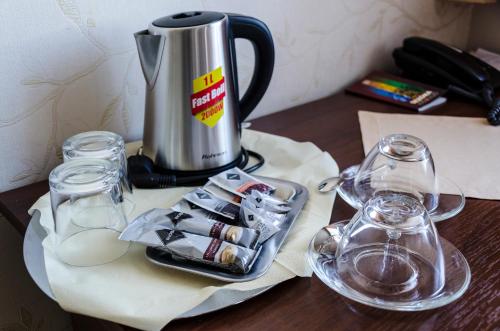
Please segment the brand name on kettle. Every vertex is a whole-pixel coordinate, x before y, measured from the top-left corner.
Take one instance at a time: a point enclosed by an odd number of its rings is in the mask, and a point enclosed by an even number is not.
[[[207,160],[219,157],[225,154],[227,152],[225,151],[222,152],[206,154],[203,154],[202,156],[202,160]]]

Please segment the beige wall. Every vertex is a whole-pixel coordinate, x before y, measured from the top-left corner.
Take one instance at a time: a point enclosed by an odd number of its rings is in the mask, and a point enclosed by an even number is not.
[[[468,48],[474,50],[477,48],[483,48],[500,54],[500,3],[495,4],[481,5],[475,5],[472,11],[472,15],[469,39]]]
[[[60,146],[66,138],[78,132],[99,129],[115,131],[131,141],[142,137],[144,84],[132,33],[147,27],[148,22],[160,16],[181,11],[201,9],[244,13],[259,18],[268,24],[275,40],[276,50],[275,71],[269,89],[252,116],[261,116],[326,96],[343,88],[347,84],[376,68],[386,68],[392,65],[391,52],[408,35],[423,35],[464,47],[468,37],[471,6],[440,0],[256,0],[252,1],[208,0],[159,0],[139,1],[113,0],[5,0],[0,2],[0,31],[7,31],[0,40],[0,154],[0,191],[10,189],[44,179],[52,168],[60,162]],[[239,43],[238,61],[241,84],[247,85],[252,71],[253,59],[246,43]]]

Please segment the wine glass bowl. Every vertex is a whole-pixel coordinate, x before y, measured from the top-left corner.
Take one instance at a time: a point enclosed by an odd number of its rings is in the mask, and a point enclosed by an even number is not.
[[[324,193],[335,189],[344,200],[356,209],[362,208],[363,204],[373,197],[393,193],[399,193],[414,197],[426,208],[434,222],[445,220],[457,215],[463,208],[465,204],[465,199],[462,191],[453,181],[437,174],[431,152],[425,142],[418,138],[407,134],[392,134],[382,138],[370,151],[360,165],[354,165],[345,169],[337,178],[330,178],[321,183],[319,190]]]
[[[416,197],[425,207],[428,211],[432,211],[437,207],[439,199],[439,190],[434,163],[430,152],[425,142],[418,138],[407,134],[393,134],[382,138],[372,149],[362,163],[354,180],[354,189],[361,203],[365,202],[374,196],[391,192],[404,193]]]

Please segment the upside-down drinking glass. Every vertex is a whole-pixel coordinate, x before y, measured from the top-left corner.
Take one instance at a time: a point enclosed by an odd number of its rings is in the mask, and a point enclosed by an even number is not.
[[[78,266],[89,266],[98,265],[110,262],[118,258],[127,252],[130,243],[118,240],[118,236],[127,224],[125,216],[119,202],[120,196],[119,170],[111,161],[100,159],[75,159],[62,164],[52,170],[49,177],[51,205],[54,222],[55,242],[55,251],[58,258],[69,265]]]
[[[128,180],[127,163],[124,140],[120,135],[106,131],[90,131],[77,134],[67,139],[62,146],[64,162],[69,160],[83,158],[95,158],[111,160],[119,169],[120,180],[123,186],[131,193],[131,186]]]

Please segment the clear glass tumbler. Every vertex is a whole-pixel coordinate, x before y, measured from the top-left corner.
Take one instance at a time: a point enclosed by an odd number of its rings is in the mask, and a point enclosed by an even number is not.
[[[119,169],[120,179],[123,186],[131,193],[132,189],[128,179],[127,164],[127,160],[125,150],[125,146],[123,138],[117,134],[105,131],[91,131],[74,135],[66,140],[62,146],[64,162],[74,159],[85,158],[95,158],[111,160]]]
[[[56,254],[61,261],[73,266],[91,266],[103,264],[113,261],[126,253],[130,243],[118,240],[119,233],[128,225],[119,201],[120,189],[120,182],[119,170],[112,161],[101,159],[78,159],[66,162],[53,169],[49,176],[51,206],[54,220],[55,240],[55,248]]]

